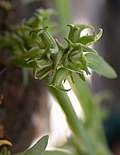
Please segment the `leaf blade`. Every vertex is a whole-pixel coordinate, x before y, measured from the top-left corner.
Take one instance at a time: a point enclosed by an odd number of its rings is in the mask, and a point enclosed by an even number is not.
[[[69,155],[71,154],[65,151],[64,151],[60,150],[62,151],[58,150],[53,150],[51,151],[45,151],[43,155]]]
[[[108,78],[113,79],[117,77],[117,75],[114,69],[103,59],[100,55],[92,53],[87,53],[85,56],[87,60],[88,64],[88,67],[95,71],[97,73],[103,76]]]

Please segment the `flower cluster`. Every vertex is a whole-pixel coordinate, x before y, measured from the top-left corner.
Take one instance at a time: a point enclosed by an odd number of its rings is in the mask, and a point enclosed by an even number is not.
[[[84,73],[89,74],[90,74],[88,67],[87,61],[85,55],[87,53],[91,52],[95,53],[97,52],[89,47],[87,47],[96,41],[101,37],[102,32],[101,28],[99,33],[97,35],[93,27],[89,25],[67,25],[71,28],[70,29],[68,36],[68,37],[64,39],[67,41],[67,47],[62,46],[59,42],[52,37],[48,31],[47,27],[45,27],[41,29],[35,29],[30,32],[30,37],[34,40],[35,44],[34,46],[25,52],[22,56],[28,65],[30,64],[34,64],[33,69],[34,77],[41,80],[44,79],[47,83],[47,84],[56,88],[64,91],[65,90],[62,85],[65,80],[70,76],[72,79],[72,73],[74,72],[78,74],[83,80],[85,80]],[[81,32],[87,28],[88,28],[92,30],[93,31],[91,35],[89,35],[81,36]]]
[[[70,24],[68,25],[70,29],[68,35],[64,40],[67,44],[62,44],[57,40],[52,37],[55,32],[56,23],[55,23],[50,20],[50,15],[54,13],[50,10],[38,10],[35,14],[35,16],[31,18],[27,21],[25,20],[17,25],[12,27],[11,31],[7,33],[4,37],[0,37],[0,47],[8,48],[12,53],[12,60],[15,65],[22,67],[28,67],[33,69],[33,74],[36,79],[45,80],[48,85],[56,88],[63,91],[66,91],[63,86],[63,82],[70,76],[73,82],[73,74],[78,74],[82,80],[85,80],[85,73],[86,75],[90,74],[89,68],[93,70],[99,74],[104,76],[108,78],[116,78],[117,74],[109,64],[93,49],[89,46],[100,38],[102,34],[102,29],[100,29],[98,34],[96,33],[94,28],[91,25],[79,24],[74,25]],[[89,34],[82,35],[85,29],[89,29]]]

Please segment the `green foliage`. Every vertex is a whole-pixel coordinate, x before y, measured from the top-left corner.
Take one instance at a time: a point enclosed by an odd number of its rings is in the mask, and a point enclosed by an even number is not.
[[[48,135],[47,135],[45,136],[44,136],[39,140],[38,141],[34,146],[28,149],[23,152],[17,153],[13,155],[43,155],[45,151],[48,141]],[[3,148],[3,149],[0,153],[0,155],[10,155],[10,152],[8,152],[7,148]]]
[[[0,38],[0,47],[9,49],[11,53],[12,62],[18,66],[22,67],[33,68],[33,74],[36,79],[43,80],[47,83],[51,91],[57,99],[65,114],[70,127],[73,133],[72,137],[73,141],[72,145],[75,146],[73,155],[83,154],[96,155],[101,154],[110,155],[105,142],[104,141],[104,135],[102,131],[101,122],[98,109],[95,106],[92,95],[86,85],[84,85],[85,75],[91,74],[89,69],[92,69],[99,74],[109,78],[116,78],[116,74],[112,67],[99,55],[97,51],[91,48],[90,45],[94,43],[101,37],[102,33],[102,29],[99,30],[98,35],[95,30],[91,25],[77,24],[76,25],[70,24],[68,25],[69,29],[69,33],[64,39],[65,42],[62,45],[58,40],[54,39],[53,34],[55,33],[54,28],[56,24],[51,23],[50,16],[53,12],[50,10],[38,10],[32,18],[27,21],[25,20],[21,23],[16,26],[12,27],[10,32],[6,33],[6,35]],[[36,155],[40,154],[47,155],[66,155],[69,153],[62,151],[45,151],[48,139],[48,136],[45,136],[33,147],[21,153],[17,153],[16,155]],[[77,116],[66,92],[62,91],[69,91],[63,88],[63,83],[68,80],[82,106],[85,117],[85,121],[80,120]],[[91,33],[83,36],[81,34],[84,29],[90,29]],[[96,127],[95,123],[98,123],[99,130],[94,134]],[[5,155],[9,155],[5,148],[1,152]],[[98,145],[96,145],[96,140],[98,140]],[[95,120],[93,114],[96,114]],[[65,47],[65,43],[67,44]]]
[[[84,127],[84,131],[85,129],[88,135],[86,136],[90,139],[94,149],[95,155],[101,155],[103,154],[110,155],[110,153],[107,147],[107,143],[104,134],[104,132],[101,121],[103,112],[99,106],[99,103],[95,98],[87,82],[85,82],[78,77],[80,76],[73,74],[74,84],[69,77],[69,79],[68,79],[73,91],[77,98],[81,107],[82,107],[84,117],[84,121],[82,122]],[[76,143],[73,137],[71,137],[70,140],[66,143],[64,148],[70,147],[69,148],[74,152],[78,151],[77,152],[75,155],[84,154],[86,151],[86,147],[82,139],[81,141],[80,148],[76,147]]]
[[[108,63],[104,61],[104,59],[100,56],[97,54],[91,53],[87,53],[86,56],[86,58],[88,62],[88,66],[97,73],[104,76],[108,78],[116,78],[116,76],[117,76],[115,71],[114,71],[112,67],[110,67]]]
[[[43,137],[32,147],[24,152],[15,154],[13,155],[42,155],[44,152],[46,148],[48,141],[48,136],[45,136]]]
[[[0,153],[0,155],[10,155],[10,154],[5,146]]]
[[[34,146],[28,149],[23,152],[17,153],[13,155],[69,155],[69,153],[63,150],[57,150],[49,151],[45,151],[46,147],[47,147],[48,139],[48,135],[44,136],[39,140],[38,141]],[[9,151],[8,151],[6,147],[4,147],[0,153],[0,155],[11,155]]]
[[[67,41],[67,47],[65,47],[58,42],[58,41],[54,39],[48,31],[48,28],[46,27],[39,29],[37,29],[30,31],[30,37],[32,38],[34,43],[32,47],[28,50],[24,47],[25,51],[21,56],[14,59],[18,65],[18,61],[22,61],[26,62],[26,65],[20,63],[20,65],[23,65],[24,67],[31,66],[33,69],[33,73],[35,78],[40,80],[44,79],[49,86],[52,86],[58,89],[63,91],[65,90],[62,85],[63,83],[68,77],[69,75],[73,80],[72,73],[77,73],[80,77],[81,79],[85,80],[85,74],[90,74],[89,68],[94,69],[97,73],[105,76],[109,78],[115,78],[116,74],[114,70],[98,55],[97,51],[94,50],[89,47],[88,46],[95,42],[100,38],[102,34],[102,30],[100,29],[99,33],[97,35],[93,27],[89,25],[75,25],[69,24],[70,30],[67,38],[65,38],[65,41]],[[87,35],[81,36],[81,32],[87,28],[88,28],[93,31],[93,35]],[[33,63],[33,66],[30,64]],[[94,56],[95,58],[92,57]]]
[[[50,9],[45,10],[43,9],[39,9],[33,14],[35,15],[26,21],[25,18],[22,22],[11,27],[10,32],[5,32],[7,33],[3,36],[0,36],[0,48],[7,48],[12,52],[11,54],[15,56],[20,56],[27,50],[31,49],[32,46],[33,48],[34,43],[33,38],[29,35],[31,31],[32,31],[37,28],[42,28],[46,26],[50,27],[49,28],[49,31],[53,34],[55,33],[57,24],[51,21],[51,16],[54,15],[54,11]]]
[[[71,154],[66,151],[62,150],[63,151],[59,150],[56,150],[52,151],[45,151],[43,155],[69,155]]]
[[[51,13],[51,10],[47,11],[39,10],[35,15],[35,17],[27,21],[20,24],[14,28],[12,33],[8,33],[4,39],[8,40],[5,44],[9,43],[9,48],[14,52],[14,56],[12,58],[13,62],[18,66],[27,67],[33,68],[33,73],[35,78],[40,80],[44,79],[49,86],[52,86],[62,91],[68,91],[63,88],[63,82],[70,76],[73,80],[72,73],[75,73],[79,75],[81,79],[85,80],[85,74],[90,74],[89,67],[95,71],[99,74],[103,75],[109,78],[115,78],[116,74],[114,70],[100,57],[96,51],[89,47],[93,43],[97,41],[102,35],[102,29],[100,29],[99,34],[96,33],[94,28],[90,25],[79,24],[75,25],[70,24],[68,25],[70,29],[68,36],[64,39],[67,43],[67,47],[61,44],[55,39],[52,36],[49,32],[47,24],[48,19],[46,20],[48,16],[48,12]],[[87,28],[89,28],[92,32],[92,34],[88,35],[81,36],[82,31]]]

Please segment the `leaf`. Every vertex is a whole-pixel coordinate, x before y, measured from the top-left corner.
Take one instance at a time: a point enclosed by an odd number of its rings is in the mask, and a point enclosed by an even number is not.
[[[4,147],[0,153],[0,155],[9,155],[8,151],[6,147]]]
[[[84,81],[86,81],[84,74],[82,73],[83,74],[79,74],[79,77]]]
[[[47,146],[48,140],[48,135],[47,135],[43,137],[34,145],[34,146],[26,151],[25,151],[24,155],[42,155],[44,152]]]
[[[103,33],[103,31],[100,27],[98,34],[94,36],[96,37],[95,38],[94,42],[95,42],[100,39]]]
[[[87,35],[80,37],[79,42],[87,46],[88,46],[100,39],[101,35],[102,37],[103,30],[101,29],[99,29],[99,33],[97,35],[95,31],[93,34],[94,35]]]
[[[82,24],[77,24],[75,25],[79,31],[79,32],[81,36],[81,32],[86,29],[88,28],[89,29],[92,31],[95,31],[94,27],[92,25]]]
[[[13,155],[43,155],[44,152],[46,148],[48,141],[48,135],[44,136],[39,140],[38,141],[34,146],[27,150],[23,152],[15,154]]]
[[[90,35],[86,35],[82,37],[79,39],[79,42],[87,46],[94,42],[94,36]]]
[[[68,77],[70,75],[70,71],[67,70],[63,68],[59,68],[61,69],[58,69],[55,75],[55,77],[53,81],[53,86],[57,89],[63,91],[68,91],[71,89],[66,89],[68,90],[64,89],[63,85],[63,81],[65,81]]]
[[[89,52],[96,53],[97,55],[97,51],[93,49],[83,45],[81,45],[83,49],[83,52]]]
[[[68,70],[72,72],[74,72],[82,74],[83,72],[83,67],[82,63],[79,62],[79,65],[76,66],[76,64],[74,64],[71,62],[65,62],[67,63],[62,65]]]
[[[16,66],[21,67],[33,68],[37,65],[35,61],[28,62],[25,60],[21,58],[15,57],[16,58],[12,58],[12,61]]]
[[[35,60],[38,68],[42,70],[46,68],[51,67],[53,63],[50,61],[46,59],[41,59],[39,60]]]
[[[48,68],[45,68],[42,70],[38,68],[34,68],[33,71],[33,75],[35,79],[37,79],[41,80],[45,78],[46,78],[47,75],[51,72],[51,68],[50,67],[46,67]]]
[[[32,48],[23,54],[23,58],[27,60],[31,60],[38,57],[41,57],[42,54],[40,54],[44,52],[40,52],[42,51],[37,47],[34,47]]]
[[[88,67],[95,71],[95,72],[108,78],[113,79],[117,77],[117,75],[113,68],[103,59],[100,55],[92,53],[87,53],[85,56],[87,60],[88,64]]]
[[[54,151],[45,151],[43,155],[69,155],[71,154],[65,151],[64,151],[60,150],[62,151],[56,150],[52,150]]]

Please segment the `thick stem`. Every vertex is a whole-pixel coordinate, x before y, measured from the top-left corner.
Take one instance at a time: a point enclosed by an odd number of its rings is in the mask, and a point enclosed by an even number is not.
[[[65,92],[61,92],[61,91],[54,89],[56,88],[50,87],[49,86],[51,93],[52,91],[52,93],[56,98],[57,99],[59,104],[63,110],[65,114],[69,125],[74,134],[77,141],[80,142],[81,138],[82,139],[87,148],[90,155],[95,155],[94,148],[93,149],[92,143],[87,132],[86,133],[86,129],[84,127],[82,122],[80,121],[82,120],[79,120],[74,110],[70,100],[69,99],[69,98]]]

